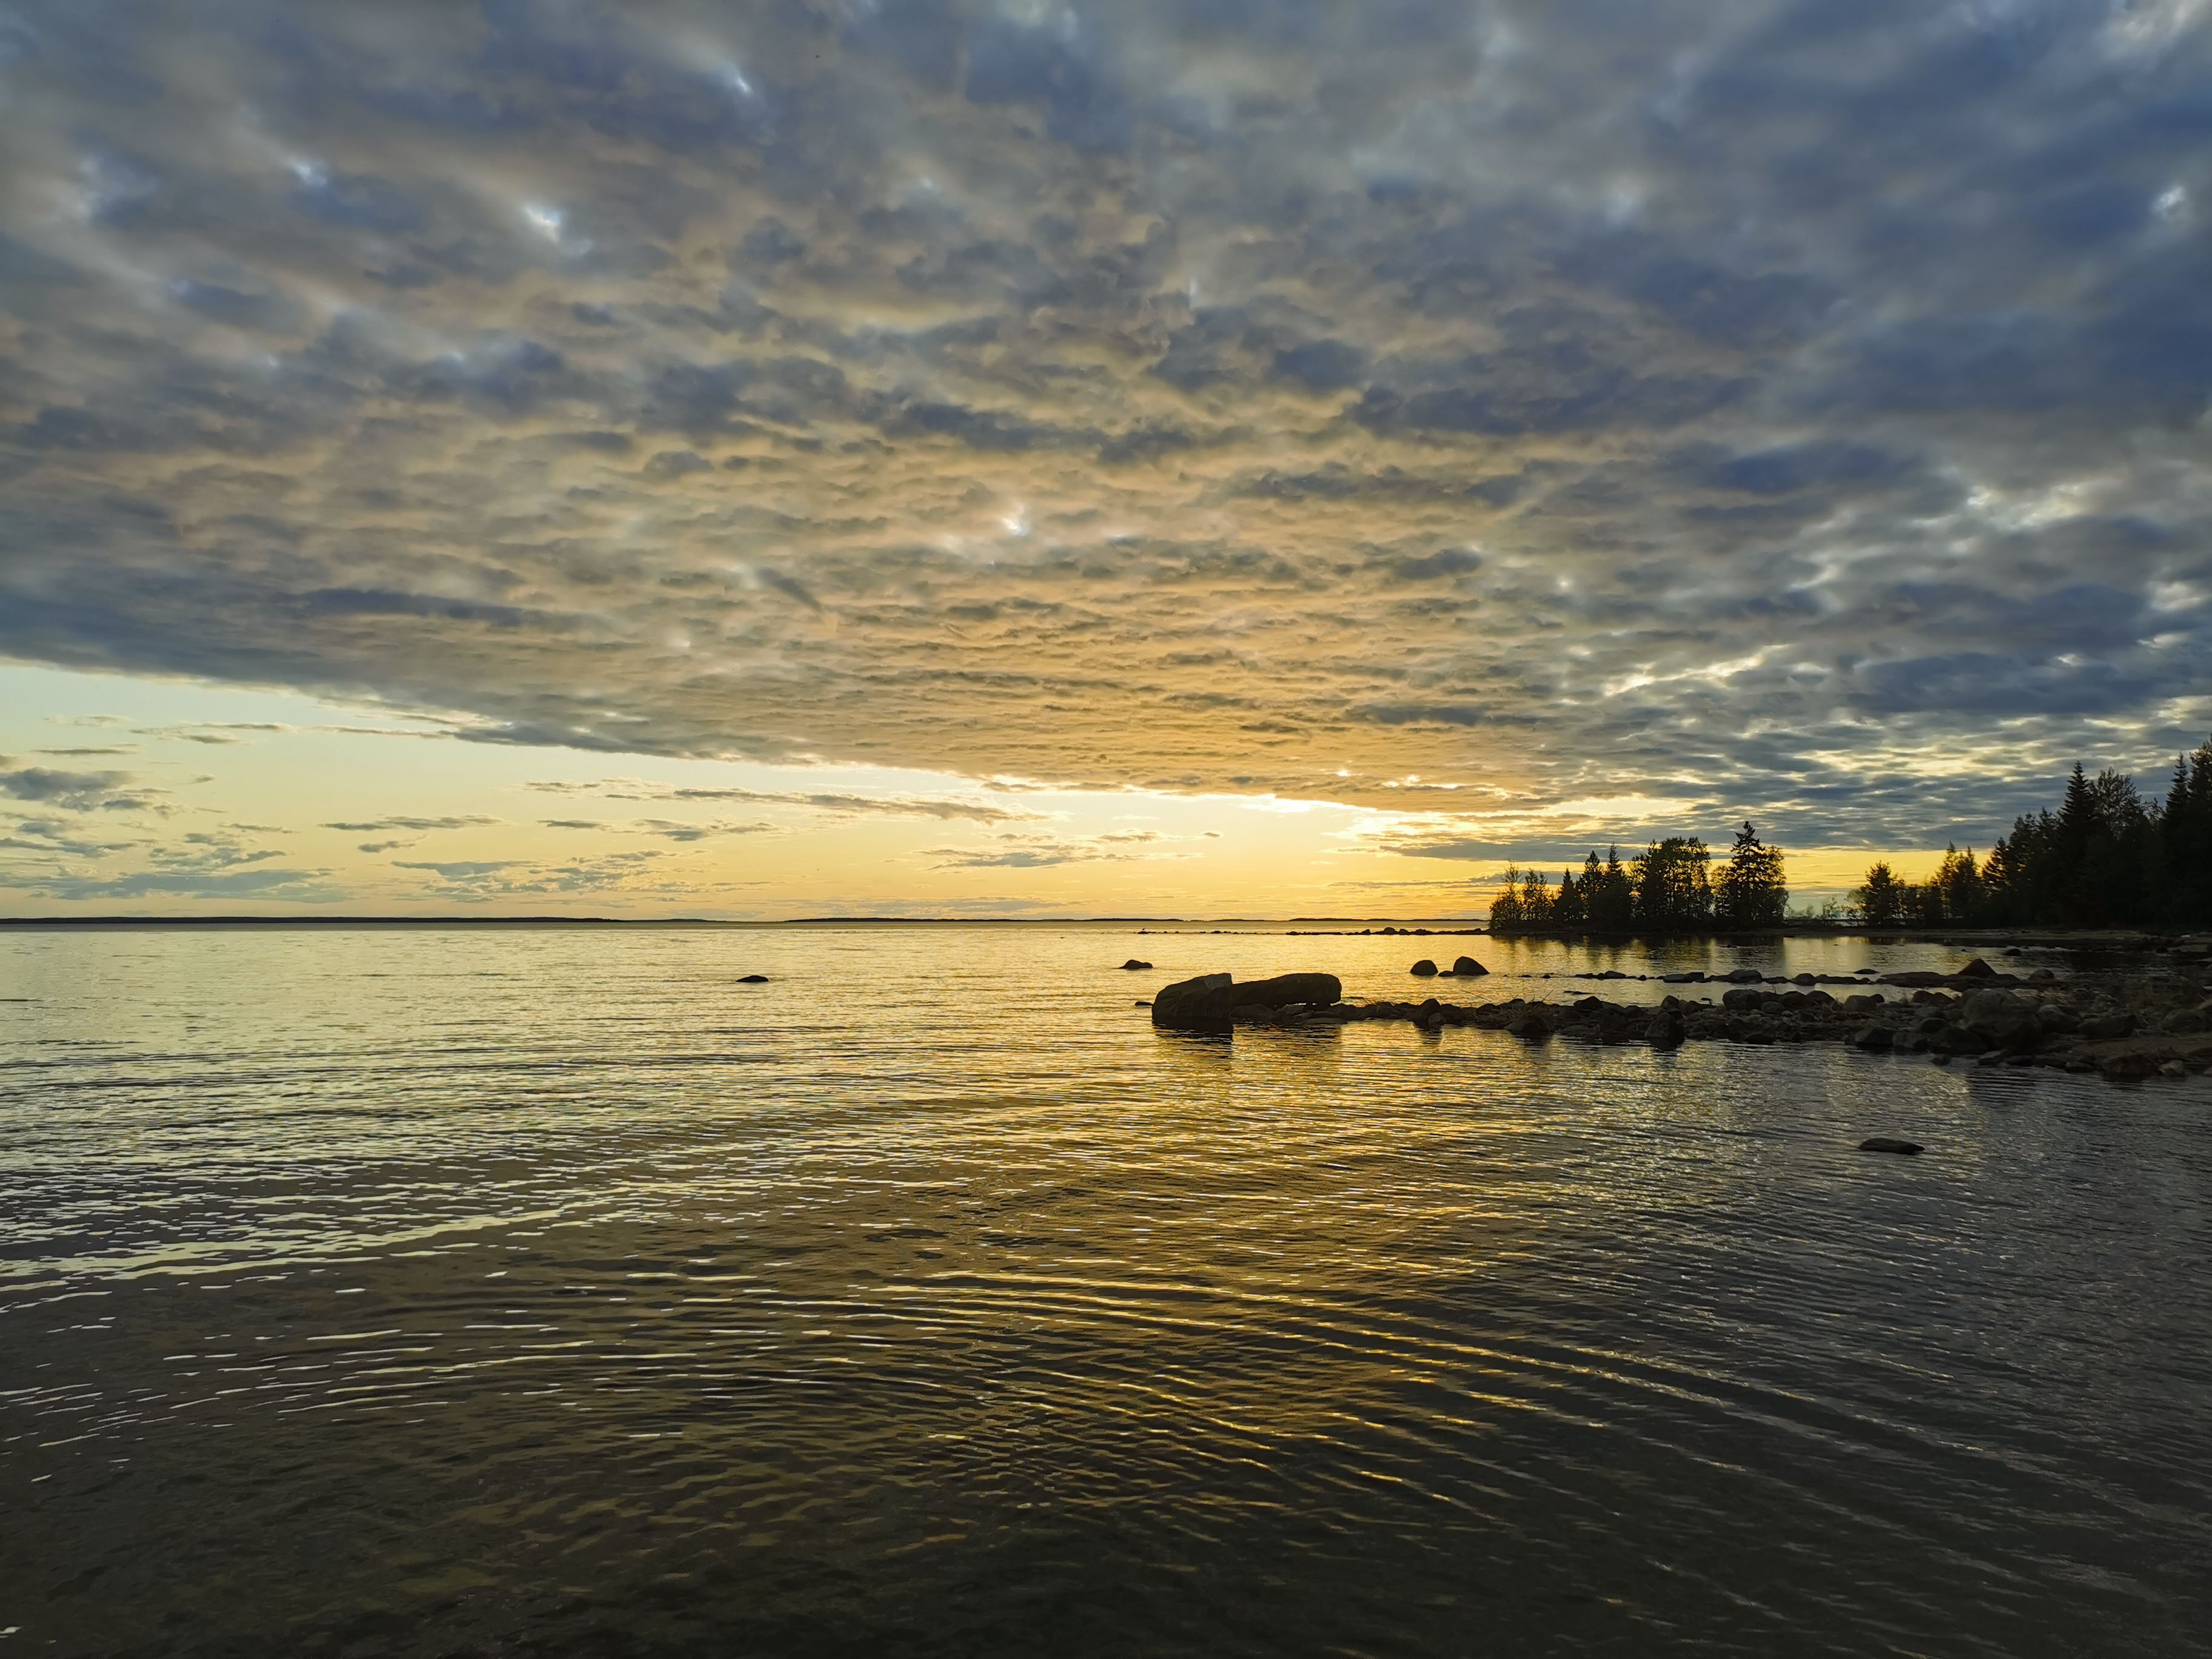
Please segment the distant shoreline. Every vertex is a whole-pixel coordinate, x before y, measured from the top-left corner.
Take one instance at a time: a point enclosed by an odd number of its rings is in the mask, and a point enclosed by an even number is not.
[[[595,916],[392,915],[345,915],[258,916],[254,915],[0,917],[0,930],[204,927],[623,927],[626,928],[708,927],[747,928],[839,926],[1127,926],[1144,927],[1316,927],[1327,924],[1395,928],[1401,935],[1480,933],[1487,931],[1474,921],[1407,922],[1396,918],[1191,918],[1147,916],[817,916],[755,920],[699,917],[629,918]]]

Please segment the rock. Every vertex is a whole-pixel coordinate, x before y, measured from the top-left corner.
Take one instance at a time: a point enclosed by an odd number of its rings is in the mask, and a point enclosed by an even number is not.
[[[1541,1013],[1534,1010],[1525,1010],[1510,1021],[1505,1028],[1508,1032],[1517,1036],[1535,1040],[1547,1039],[1552,1033],[1550,1024]]]
[[[742,984],[755,984],[769,982],[769,976],[756,973],[742,976],[736,981]]]
[[[1818,976],[1809,972],[1802,972],[1791,977],[1793,983],[1801,986],[1811,986],[1819,983]]]
[[[1734,988],[1723,994],[1723,1006],[1730,1010],[1746,1012],[1755,1011],[1762,1006],[1765,994],[1757,989],[1741,986]]]
[[[1878,982],[1907,988],[1940,986],[1948,983],[1947,975],[1926,970],[1911,970],[1880,975]]]
[[[1947,1066],[1950,1065],[1953,1056],[1949,1052],[1942,1051],[1931,1052],[1930,1058],[1931,1063],[1939,1066]]]
[[[1685,984],[1703,982],[1706,976],[1701,972],[1693,971],[1662,975],[1661,982],[1671,984]]]
[[[1957,977],[1991,978],[1997,976],[1997,971],[1983,959],[1976,957],[1955,972]]]
[[[1887,1027],[1871,1024],[1855,1030],[1847,1040],[1850,1046],[1871,1052],[1887,1051],[1893,1046],[1894,1034]]]
[[[2126,1037],[2134,1034],[2136,1024],[2134,1015],[2124,1012],[2115,1012],[2097,1016],[2081,1021],[2078,1028],[2080,1036],[2094,1040],[2109,1040]]]
[[[2164,1019],[2160,1029],[2164,1032],[2175,1035],[2187,1035],[2203,1032],[2212,1026],[2212,1019],[2203,1009],[2190,1009],[2178,1012]]]
[[[1441,1005],[1437,999],[1431,998],[1425,1000],[1413,1014],[1413,1023],[1420,1029],[1430,1031],[1440,1030],[1445,1022]]]
[[[1154,965],[1149,962],[1132,957],[1121,965],[1123,970],[1149,970]]]
[[[1232,1029],[1240,1010],[1255,1008],[1270,1014],[1294,1006],[1331,1006],[1342,998],[1341,981],[1334,975],[1317,973],[1295,973],[1238,984],[1227,973],[1203,975],[1165,987],[1156,994],[1152,1010],[1152,1024],[1167,1029],[1224,1033]]]
[[[1920,1144],[1887,1137],[1873,1137],[1860,1143],[1857,1150],[1862,1152],[1913,1155],[1919,1154],[1923,1149]]]
[[[1669,1050],[1680,1047],[1686,1036],[1685,1024],[1679,1014],[1670,1010],[1663,1010],[1649,1022],[1644,1031],[1645,1041],[1655,1049]]]
[[[1488,969],[1471,957],[1461,956],[1455,959],[1451,971],[1455,976],[1480,976],[1487,975]]]
[[[1961,1000],[1960,1006],[1961,1018],[1970,1024],[1985,1024],[2016,1018],[2029,1010],[2029,1004],[2008,991],[1992,989],[1972,992]]]
[[[2187,1074],[2187,1067],[2179,1059],[2163,1062],[2160,1067],[2160,1075],[2170,1078],[2185,1078]]]
[[[2152,1076],[2159,1072],[2161,1064],[2154,1056],[2136,1052],[2130,1052],[2108,1057],[2099,1063],[2098,1070],[2107,1079],[2114,1080],[2134,1080]]]
[[[1410,971],[1413,975],[1425,977],[1435,976],[1438,972],[1437,964],[1431,959],[1423,958],[1414,963]]]
[[[1727,981],[1738,984],[1753,984],[1760,982],[1763,976],[1758,969],[1747,967],[1735,969],[1724,975],[1719,976]]]
[[[2046,1004],[2036,1008],[2035,1018],[2046,1031],[2073,1035],[2080,1030],[2080,1018],[2071,1011],[2058,1006]]]

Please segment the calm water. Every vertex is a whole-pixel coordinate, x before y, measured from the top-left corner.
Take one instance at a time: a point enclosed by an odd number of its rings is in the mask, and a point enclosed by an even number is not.
[[[1411,958],[1470,950],[1498,969],[1483,997],[1528,988],[1509,974],[1653,965],[1640,956],[1458,940],[1136,936],[1127,927],[0,933],[0,1655],[1532,1654],[2179,1654],[2212,1649],[2212,1093],[1816,1050],[1697,1044],[1674,1056],[1394,1024],[1211,1039],[1156,1035],[1133,999],[1189,972],[1333,969],[1355,994],[1406,994]],[[1666,961],[1848,969],[1869,949],[1850,940]],[[1873,1133],[1926,1141],[1912,1161],[1853,1152]],[[1956,961],[1933,947],[1883,954],[1884,967]]]

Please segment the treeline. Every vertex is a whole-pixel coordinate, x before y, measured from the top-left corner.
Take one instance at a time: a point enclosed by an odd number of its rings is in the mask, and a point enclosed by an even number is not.
[[[2212,738],[2191,754],[2179,757],[2164,800],[2146,800],[2130,777],[2108,769],[2091,779],[2077,763],[2058,808],[2021,816],[1979,862],[1971,850],[1948,849],[1936,872],[1924,883],[1902,882],[1884,862],[1875,865],[1852,896],[1858,918],[1871,927],[1917,925],[2199,927],[2212,926]]]
[[[1564,871],[1555,889],[1541,873],[1510,866],[1489,915],[1492,932],[1686,933],[1770,927],[1784,923],[1788,900],[1782,849],[1765,844],[1747,821],[1737,833],[1729,858],[1714,872],[1707,843],[1695,837],[1676,836],[1653,842],[1624,866],[1615,846],[1602,861],[1593,849],[1579,873]]]

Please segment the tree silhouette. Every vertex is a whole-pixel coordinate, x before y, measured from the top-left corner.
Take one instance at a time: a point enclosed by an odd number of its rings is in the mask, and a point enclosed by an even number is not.
[[[1713,908],[1716,924],[1728,930],[1779,927],[1785,920],[1789,894],[1784,884],[1783,852],[1760,842],[1752,823],[1747,820],[1736,835],[1729,860],[1722,867],[1713,884]]]

